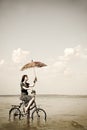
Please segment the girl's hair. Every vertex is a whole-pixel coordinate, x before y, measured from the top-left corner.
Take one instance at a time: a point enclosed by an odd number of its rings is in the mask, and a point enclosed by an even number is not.
[[[23,75],[21,81],[22,82],[24,82],[25,78],[25,77],[29,77],[27,75]]]

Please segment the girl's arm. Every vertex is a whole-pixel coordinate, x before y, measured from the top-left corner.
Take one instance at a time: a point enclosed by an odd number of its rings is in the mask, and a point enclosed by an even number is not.
[[[33,85],[28,85],[30,86],[28,88],[24,86],[22,87],[26,90],[29,90],[30,88],[30,87],[34,87],[35,86],[35,82]]]
[[[33,85],[29,85],[29,87],[34,87],[35,86],[35,82]]]
[[[36,76],[33,82],[34,84],[33,85],[29,85],[29,87],[34,87],[37,80],[37,78]]]
[[[22,87],[26,90],[28,90],[30,89],[24,86]]]
[[[30,87],[34,87],[37,80],[37,78],[36,76],[33,82],[35,83],[33,85],[29,85],[29,87],[28,88],[24,86],[22,87],[26,90],[29,90]]]

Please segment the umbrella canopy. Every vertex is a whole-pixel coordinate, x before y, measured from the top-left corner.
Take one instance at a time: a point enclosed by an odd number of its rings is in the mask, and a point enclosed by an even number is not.
[[[47,65],[41,62],[37,61],[32,61],[32,62],[25,64],[21,69],[21,71],[25,70],[29,68],[36,67],[40,67],[38,68],[42,67],[47,66]]]

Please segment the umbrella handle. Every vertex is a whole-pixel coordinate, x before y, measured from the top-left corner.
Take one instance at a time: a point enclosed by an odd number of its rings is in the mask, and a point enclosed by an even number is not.
[[[36,77],[36,75],[35,66],[33,69],[35,77]]]
[[[35,77],[35,81],[37,81],[36,70],[35,72],[35,67],[33,67],[33,69]],[[34,61],[32,60],[31,60],[32,62]]]
[[[36,70],[35,72],[35,67],[33,68],[35,77],[35,83],[37,81]]]

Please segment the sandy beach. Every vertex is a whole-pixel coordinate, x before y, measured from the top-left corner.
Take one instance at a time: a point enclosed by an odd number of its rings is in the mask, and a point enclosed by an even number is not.
[[[18,120],[13,122],[9,122],[8,117],[8,112],[11,104],[14,99],[14,104],[15,104],[19,103],[19,99],[16,97],[7,97],[9,98],[4,97],[0,97],[0,105],[1,103],[0,110],[0,130],[29,130],[27,129],[32,130],[87,130],[87,111],[86,113],[87,107],[87,98],[72,98],[52,96],[51,97],[47,96],[49,97],[44,96],[46,97],[41,96],[43,97],[37,97],[37,102],[39,105],[41,107],[45,109],[47,113],[47,121],[45,122],[38,121],[34,121],[32,122],[31,118],[29,122],[28,123],[26,117],[23,117],[19,122]],[[48,101],[47,99],[48,97]]]

